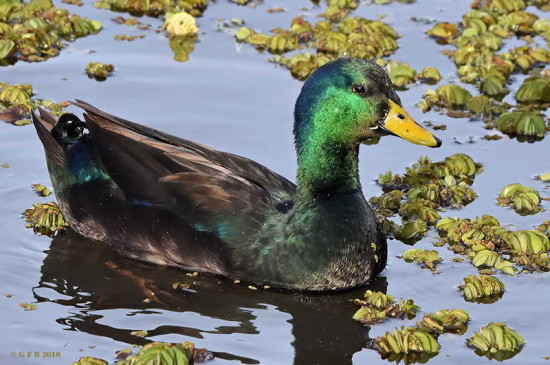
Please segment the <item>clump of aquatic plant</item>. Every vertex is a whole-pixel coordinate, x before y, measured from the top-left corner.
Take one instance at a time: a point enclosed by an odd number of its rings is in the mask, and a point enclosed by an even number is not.
[[[58,205],[54,202],[50,202],[48,203],[39,203],[35,204],[24,212],[24,216],[27,223],[27,228],[32,228],[37,233],[45,235],[52,236],[65,228],[67,224]]]
[[[437,264],[443,261],[438,252],[434,250],[413,249],[409,249],[403,253],[402,257],[405,261],[410,262],[415,262],[422,266],[420,267],[426,268],[430,270],[435,273],[437,273],[436,268]]]
[[[425,112],[435,107],[441,110],[441,109],[446,108],[451,110],[460,109],[464,109],[468,102],[472,97],[471,93],[467,90],[460,86],[455,84],[449,84],[438,87],[436,90],[429,89],[423,96],[423,100],[416,105]]]
[[[213,353],[204,349],[197,349],[192,342],[186,341],[187,342],[174,344],[175,343],[154,342],[146,344],[136,353],[133,352],[133,348],[128,348],[124,350],[117,352],[117,358],[122,360],[117,361],[117,365],[128,365],[161,364],[166,365],[170,364],[187,365],[197,363],[201,363],[205,361],[213,359]],[[109,363],[104,360],[92,357],[84,357],[75,362],[71,365],[105,365]]]
[[[501,361],[511,358],[521,351],[525,343],[524,338],[514,330],[510,328],[503,323],[497,322],[492,322],[482,328],[468,339],[466,342],[469,347],[474,348],[479,356],[485,356],[490,359],[495,359]]]
[[[436,339],[429,333],[421,329],[410,327],[401,327],[385,334],[374,339],[374,348],[383,356],[381,357],[393,361],[397,361],[404,360],[405,363],[424,362],[438,353],[440,348]]]
[[[187,61],[191,52],[195,49],[195,45],[198,40],[197,34],[198,30],[194,17],[185,12],[172,13],[168,12],[166,15],[166,19],[162,28],[166,30],[169,41],[169,45],[174,54],[174,60],[181,62]]]
[[[464,278],[464,284],[458,287],[463,291],[464,299],[469,302],[492,303],[500,299],[503,295],[505,288],[504,284],[495,276],[487,275],[473,276],[475,275],[470,275]]]
[[[302,17],[294,18],[291,22],[289,29],[273,29],[271,35],[259,33],[249,27],[243,27],[235,33],[236,40],[253,46],[259,50],[266,50],[275,55],[271,61],[288,68],[293,76],[301,80],[305,79],[318,67],[331,60],[344,56],[372,59],[388,56],[394,53],[397,48],[397,32],[387,24],[379,20],[368,20],[364,18],[354,17],[340,18],[340,15],[352,8],[338,1],[332,1],[328,9],[342,9],[330,14],[324,13],[326,20],[322,20],[313,25]],[[305,52],[296,53],[289,57],[282,55],[293,51],[314,49],[316,54]]]
[[[440,217],[437,211],[438,205],[428,200],[420,198],[406,202],[402,204],[399,210],[399,214],[405,219],[408,220],[419,219],[426,222],[428,224],[433,225]]]
[[[395,300],[393,296],[380,292],[374,292],[370,290],[367,290],[364,295],[364,300],[368,306],[379,309],[385,309],[389,305],[395,303]]]
[[[527,215],[536,214],[544,209],[540,206],[541,200],[540,193],[532,188],[524,186],[518,183],[506,185],[501,191],[497,199],[497,205],[501,206],[512,207],[519,215]]]
[[[534,254],[545,253],[550,250],[550,239],[538,230],[518,230],[510,233],[504,236],[504,240],[509,246],[513,253],[522,254]]]
[[[518,129],[519,120],[502,119],[496,127],[505,133],[520,136],[519,141],[527,140],[531,142],[542,138],[546,127],[543,120],[538,118],[536,110],[546,109],[550,104],[550,78],[547,71],[532,72],[550,63],[550,51],[543,47],[536,47],[536,42],[531,41],[532,37],[541,36],[548,42],[550,38],[550,24],[547,19],[526,11],[527,5],[548,6],[544,1],[505,0],[477,1],[471,2],[472,10],[463,15],[461,23],[437,23],[427,33],[439,43],[453,45],[455,49],[443,51],[455,64],[461,82],[474,84],[482,95],[490,98],[472,101],[464,100],[468,95],[455,89],[455,101],[441,102],[441,96],[433,90],[429,90],[418,105],[424,112],[435,106],[439,109],[445,109],[450,116],[467,117],[473,112],[476,116],[486,118],[487,128],[495,128],[495,118],[504,113],[512,106],[506,103],[498,102],[509,92],[510,76],[516,73],[533,73],[523,83],[514,96],[525,117]],[[501,52],[505,40],[514,37],[525,37],[529,44],[509,49],[505,52]]]
[[[389,61],[386,67],[391,80],[394,86],[398,88],[405,88],[415,82],[416,71],[406,63],[402,62],[394,61]]]
[[[32,98],[33,94],[33,89],[31,85],[25,84],[18,84],[10,85],[0,82],[0,120],[9,123],[20,126],[30,124],[30,111],[38,107],[42,107],[53,113],[58,115],[64,112],[64,108],[69,105],[66,101],[58,104],[50,100],[37,100]]]
[[[43,185],[39,184],[32,184],[32,187],[33,189],[37,194],[38,195],[42,197],[46,197],[50,195],[51,193],[50,189],[47,187]]]
[[[417,75],[416,73],[416,78],[420,81],[424,83],[431,84],[435,84],[441,80],[441,75],[439,71],[435,68],[430,66],[423,68]]]
[[[493,268],[510,275],[515,273],[514,266],[511,262],[503,257],[503,252],[509,250],[502,236],[510,232],[505,230],[495,218],[489,215],[485,215],[474,220],[445,217],[437,223],[436,228],[441,236],[441,242],[449,244],[449,249],[454,252],[465,256],[472,260],[472,264],[482,270],[488,268]]]
[[[201,16],[208,4],[208,0],[180,0],[176,1],[168,0],[97,0],[94,5],[96,8],[113,10],[117,11],[128,12],[132,14],[144,14],[152,16],[159,16],[169,12],[176,12],[185,11],[193,16]]]
[[[113,37],[115,40],[126,41],[133,41],[137,39],[142,39],[146,36],[144,35],[116,35]]]
[[[472,260],[472,264],[480,269],[480,272],[485,272],[489,269],[495,269],[507,274],[512,275],[517,273],[515,266],[519,265],[524,272],[543,271],[550,271],[550,261],[547,254],[550,249],[550,241],[548,235],[548,223],[544,223],[533,230],[526,230],[510,231],[500,226],[499,222],[493,216],[485,215],[473,220],[444,217],[435,225],[441,237],[438,247],[448,243],[449,249],[458,254],[461,254]]]
[[[550,102],[550,77],[544,77],[535,76],[525,79],[515,95],[515,100],[521,103],[534,104],[540,105],[545,103],[544,108],[545,110]],[[547,57],[550,58],[550,55]]]
[[[407,244],[413,244],[425,236],[428,229],[426,222],[420,219],[416,219],[405,223],[402,226],[392,227],[392,229],[395,238]]]
[[[77,361],[72,363],[71,365],[108,365],[108,362],[104,360],[90,356],[85,357],[81,358]]]
[[[485,118],[488,120],[492,120],[494,116],[496,116],[506,112],[510,106],[510,105],[500,102],[489,96],[483,95],[478,95],[469,99],[466,103],[466,109],[470,112],[475,116],[481,118]]]
[[[2,4],[0,11],[0,64],[12,63],[18,60],[29,62],[39,62],[58,55],[63,47],[63,40],[71,41],[77,38],[98,33],[102,27],[100,22],[75,15],[64,9],[54,7],[50,0],[34,0],[27,2],[20,0],[10,0]]]
[[[401,202],[403,198],[403,192],[400,190],[393,190],[389,192],[381,195],[382,196],[372,197],[368,202],[373,206],[377,208],[384,209],[388,209],[396,212],[399,208]]]
[[[16,108],[21,109],[21,113],[28,113],[32,108],[31,101],[31,97],[33,94],[33,89],[31,85],[25,84],[19,84],[9,85],[5,83],[0,83],[0,107],[7,108]]]
[[[457,208],[466,205],[476,199],[477,195],[470,187],[476,175],[482,171],[482,166],[476,163],[468,156],[464,154],[454,154],[438,162],[432,162],[428,157],[421,157],[418,162],[407,168],[405,175],[395,174],[389,171],[378,176],[377,181],[386,192],[380,196],[371,198],[370,202],[375,209],[378,219],[384,231],[407,244],[411,244],[425,235],[428,225],[434,225],[440,218],[439,211],[446,207]],[[390,219],[397,212],[403,219],[402,225],[394,224]]]
[[[502,132],[514,136],[519,136],[517,137],[525,136],[527,141],[532,141],[543,138],[546,132],[546,124],[543,118],[535,113],[527,111],[512,111],[514,112],[505,113],[495,120],[495,127]]]
[[[548,173],[546,173],[536,176],[536,180],[538,180],[544,182],[550,182],[550,172]]]
[[[165,19],[163,26],[167,33],[174,36],[187,36],[194,35],[198,32],[198,28],[194,17],[185,12],[180,12],[176,13],[167,13]]]
[[[86,68],[86,72],[90,78],[92,78],[98,81],[104,81],[107,77],[111,76],[114,70],[114,65],[110,64],[106,64],[99,62],[89,62]]]
[[[365,324],[372,324],[379,323],[389,318],[410,319],[414,317],[418,308],[412,299],[405,299],[400,298],[399,302],[396,302],[394,297],[388,294],[367,290],[364,295],[364,299],[355,299],[354,303],[362,307],[356,311],[352,318]]]
[[[498,252],[487,249],[482,249],[476,252],[472,259],[472,263],[475,267],[482,268],[484,267],[489,268],[494,268],[503,272],[510,275],[514,275],[515,271],[512,263],[502,258],[502,257]]]
[[[456,333],[461,335],[465,333],[467,329],[467,324],[470,320],[470,317],[467,312],[459,309],[455,309],[451,310],[447,309],[448,310],[440,310],[433,313],[425,314],[422,321],[417,322],[417,326],[422,329],[437,336],[443,333]]]

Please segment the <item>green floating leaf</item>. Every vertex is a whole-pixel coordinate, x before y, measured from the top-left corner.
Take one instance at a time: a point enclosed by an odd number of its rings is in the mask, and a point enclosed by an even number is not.
[[[514,112],[502,114],[495,122],[497,128],[502,132],[511,135],[516,135],[537,138],[543,138],[546,132],[546,126],[543,118],[530,112],[514,111]]]
[[[393,85],[399,88],[403,88],[415,82],[416,71],[407,64],[408,63],[394,61],[390,61],[387,65],[387,70]]]
[[[532,78],[529,78],[524,81],[518,90],[515,96],[516,101],[523,103],[546,103],[550,102],[550,77],[536,77]]]
[[[3,59],[7,57],[11,54],[15,47],[15,43],[11,40],[0,39],[0,59]]]
[[[86,72],[90,78],[93,78],[99,81],[103,81],[109,76],[111,76],[114,70],[114,65],[110,64],[104,64],[100,62],[89,62],[86,68]]]
[[[104,360],[90,356],[85,357],[81,358],[76,362],[74,362],[70,365],[108,365],[108,362]]]
[[[440,310],[434,313],[429,313],[424,316],[422,321],[417,323],[418,327],[428,332],[438,335],[449,332],[451,333],[464,334],[467,329],[467,324],[470,320],[468,313],[459,309],[455,309],[451,310]]]
[[[466,342],[468,346],[474,348],[479,356],[485,356],[490,359],[494,359],[502,361],[513,357],[521,351],[525,342],[521,335],[503,323],[497,322],[492,322],[480,329],[480,331],[468,338]]]
[[[24,214],[28,229],[29,228],[33,228],[35,232],[45,235],[52,236],[56,234],[59,231],[63,230],[67,225],[59,207],[55,202],[51,202],[47,203],[38,203],[34,205],[29,209],[25,210]]]
[[[33,189],[39,196],[44,197],[51,195],[51,192],[49,188],[43,185],[39,184],[32,184]]]
[[[427,268],[431,270],[435,273],[438,271],[435,270],[437,264],[443,261],[438,252],[434,250],[412,249],[408,249],[410,250],[405,251],[402,257],[405,261],[410,262],[414,261],[421,265],[422,267]]]
[[[482,275],[478,276],[470,275],[464,278],[464,284],[459,287],[463,292],[464,299],[469,302],[492,303],[500,299],[504,293],[505,287],[503,283],[496,277],[488,275]]]
[[[540,205],[541,201],[540,193],[532,188],[524,186],[518,183],[514,183],[506,186],[502,189],[497,200],[497,205],[512,207],[519,215],[528,215],[535,214],[544,210]]]
[[[421,70],[416,76],[421,82],[431,84],[435,84],[441,80],[441,74],[436,68],[428,66]]]
[[[376,348],[383,357],[388,357],[392,354],[408,354],[412,353],[433,354],[437,354],[439,351],[439,345],[436,339],[429,333],[421,329],[410,327],[402,327],[399,329],[395,328],[393,332],[386,332],[386,334],[375,338]]]
[[[170,13],[170,12],[166,14],[165,22],[162,27],[164,29],[171,35],[178,36],[190,36],[194,35],[198,32],[198,28],[196,24],[195,18],[186,12]]]

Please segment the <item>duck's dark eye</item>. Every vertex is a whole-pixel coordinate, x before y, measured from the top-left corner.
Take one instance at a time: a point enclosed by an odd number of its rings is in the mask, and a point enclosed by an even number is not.
[[[366,88],[364,85],[360,84],[355,84],[354,86],[353,84],[352,91],[355,93],[359,95],[364,95],[366,92]]]

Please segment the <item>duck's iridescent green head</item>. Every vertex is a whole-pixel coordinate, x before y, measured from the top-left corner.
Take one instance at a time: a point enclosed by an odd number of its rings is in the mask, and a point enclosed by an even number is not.
[[[434,134],[415,122],[401,106],[401,102],[393,87],[390,79],[385,70],[372,61],[352,58],[341,58],[324,65],[314,72],[304,84],[295,107],[295,122],[294,131],[298,150],[302,147],[308,138],[319,138],[331,143],[348,145],[356,144],[371,138],[389,134],[396,135],[411,142],[431,147],[440,147],[441,141]]]

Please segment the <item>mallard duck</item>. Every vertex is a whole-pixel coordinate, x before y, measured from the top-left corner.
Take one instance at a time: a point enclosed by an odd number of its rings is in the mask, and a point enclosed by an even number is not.
[[[84,121],[70,113],[57,118],[43,110],[32,117],[39,137],[45,148],[47,165],[61,210],[72,228],[82,235],[104,242],[123,255],[142,261],[223,276],[259,285],[302,290],[335,290],[363,285],[385,268],[387,255],[386,239],[362,192],[358,172],[358,153],[361,142],[386,135],[395,135],[414,143],[437,148],[442,143],[435,135],[415,122],[403,108],[386,72],[374,62],[360,59],[342,58],[326,64],[315,71],[303,85],[295,106],[294,133],[298,164],[297,185],[250,159],[212,149],[106,113],[79,99],[72,104],[85,110]]]

